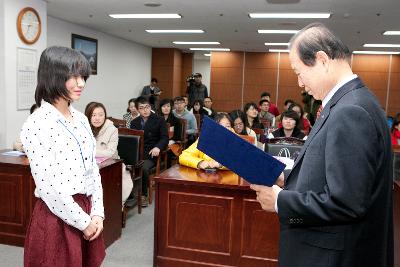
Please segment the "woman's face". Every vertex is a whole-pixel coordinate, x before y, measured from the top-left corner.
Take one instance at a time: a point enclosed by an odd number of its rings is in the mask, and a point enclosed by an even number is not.
[[[196,103],[195,103],[193,107],[195,111],[199,111],[201,106],[200,105],[198,102]]]
[[[296,121],[294,119],[286,117],[283,117],[282,122],[282,127],[286,130],[292,130],[294,129],[296,125]]]
[[[67,80],[65,85],[69,93],[69,97],[72,101],[76,101],[80,99],[82,91],[83,91],[85,84],[85,80],[80,76],[72,76]]]
[[[225,127],[230,129],[231,127],[230,121],[226,118],[224,116],[219,122],[219,124]]]
[[[90,120],[92,125],[93,126],[97,128],[102,126],[104,124],[105,120],[105,113],[103,109],[104,108],[98,107],[94,109]]]
[[[135,103],[134,102],[130,102],[129,105],[129,109],[131,114],[135,116],[139,113],[138,112],[135,106]]]
[[[257,109],[253,106],[249,106],[251,107],[246,111],[246,115],[251,118],[256,118],[258,114],[258,113]]]
[[[169,115],[171,110],[171,106],[170,103],[168,103],[164,104],[161,108],[162,114],[165,115]]]
[[[241,117],[240,119],[239,117],[235,119],[234,122],[234,129],[237,134],[239,134],[243,131],[244,127],[244,124],[242,120],[241,121]]]

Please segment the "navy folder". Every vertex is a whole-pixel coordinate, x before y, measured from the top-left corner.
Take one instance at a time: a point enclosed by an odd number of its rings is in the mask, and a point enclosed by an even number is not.
[[[276,159],[234,133],[205,116],[203,122],[197,148],[218,162],[245,179],[250,183],[270,186],[274,185],[276,180],[285,168],[285,165]]]

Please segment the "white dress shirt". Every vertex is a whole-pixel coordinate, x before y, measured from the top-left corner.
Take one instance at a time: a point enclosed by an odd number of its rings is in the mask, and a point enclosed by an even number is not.
[[[52,105],[42,100],[41,106],[27,119],[22,128],[20,137],[29,160],[32,174],[36,185],[35,196],[42,199],[51,211],[66,223],[83,231],[89,224],[92,216],[96,215],[104,218],[103,193],[99,171],[95,158],[96,143],[86,117],[71,106],[69,108],[73,118],[72,123],[67,121],[61,113]],[[90,214],[86,213],[71,197],[76,194],[84,194],[91,197],[92,206]]]

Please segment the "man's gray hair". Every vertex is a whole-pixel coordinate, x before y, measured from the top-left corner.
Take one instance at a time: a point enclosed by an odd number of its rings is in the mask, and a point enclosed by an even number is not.
[[[315,62],[316,54],[318,51],[322,51],[326,53],[330,59],[341,59],[348,60],[351,54],[347,46],[324,25],[321,23],[311,23],[305,27],[294,36],[290,39],[290,49],[294,48],[296,49],[300,59],[306,66],[314,66]]]

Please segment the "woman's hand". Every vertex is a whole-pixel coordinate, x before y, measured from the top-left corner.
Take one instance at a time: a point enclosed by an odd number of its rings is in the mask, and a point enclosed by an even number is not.
[[[92,217],[92,219],[91,223],[94,223],[96,225],[97,229],[95,233],[89,240],[90,241],[94,240],[100,235],[103,230],[103,218],[99,216],[96,215]]]

